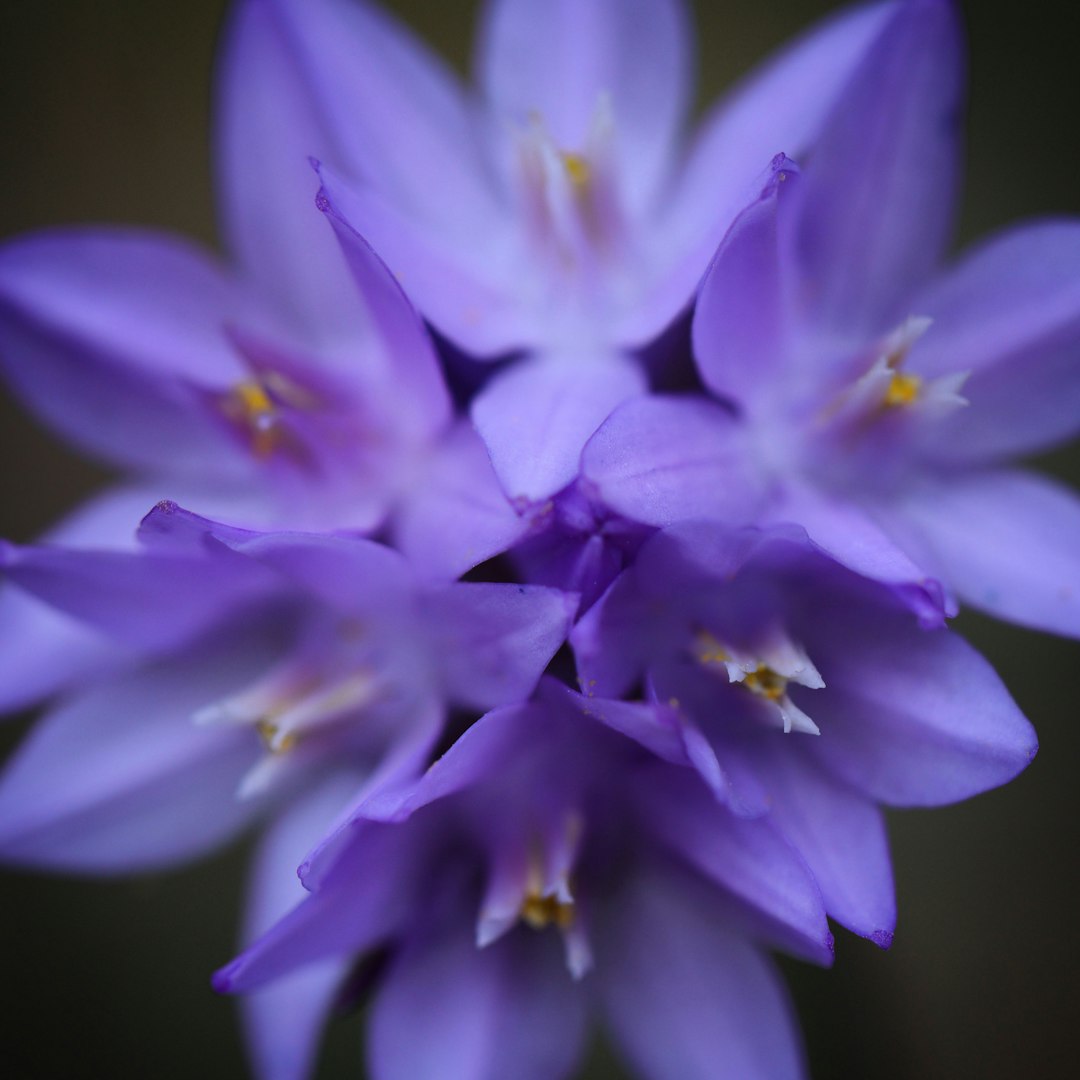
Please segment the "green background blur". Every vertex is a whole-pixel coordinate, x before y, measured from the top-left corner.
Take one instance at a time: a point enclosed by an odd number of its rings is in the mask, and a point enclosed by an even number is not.
[[[816,1079],[1070,1077],[1077,1074],[1076,1029],[1080,1023],[1077,875],[1080,805],[1080,658],[1076,645],[963,617],[960,627],[988,654],[1041,734],[1042,754],[1016,783],[960,807],[892,815],[892,830],[901,917],[890,954],[841,932],[833,972],[787,963]],[[130,222],[171,229],[214,243],[208,152],[211,64],[225,0],[2,0],[0,18],[0,237],[59,222]],[[0,875],[0,1071],[11,1078],[241,1078],[246,1075],[233,1002],[212,995],[207,975],[231,955],[246,851],[233,849],[191,869],[124,882],[76,882],[14,874]],[[1022,217],[1079,210],[1077,116],[1079,101],[1072,0],[1040,0],[1027,4],[974,0],[967,4],[972,78],[968,176],[960,239],[965,242]],[[65,449],[0,398],[0,535],[27,541],[106,477]],[[709,100],[774,46],[834,6],[817,0],[698,0],[702,98]],[[460,67],[466,67],[476,0],[401,0],[391,5]],[[354,1015],[333,1023],[319,1077],[359,1077],[362,1021]],[[597,1046],[585,1074],[591,1080],[624,1076],[607,1050]],[[1080,456],[1068,451],[1045,459],[1047,469],[1078,483]],[[12,745],[26,725],[17,722],[0,731],[0,743]]]

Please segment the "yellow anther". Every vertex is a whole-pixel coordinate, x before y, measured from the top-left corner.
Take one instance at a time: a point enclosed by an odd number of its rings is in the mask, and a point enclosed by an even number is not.
[[[551,925],[555,925],[561,930],[568,930],[574,922],[575,913],[573,904],[562,900],[554,895],[543,896],[531,890],[524,900],[520,912],[521,919],[534,930],[541,930]]]
[[[591,166],[586,157],[577,153],[562,151],[559,156],[567,175],[574,187],[579,190],[585,189],[589,184],[591,177]]]
[[[256,728],[266,747],[271,753],[285,753],[295,745],[296,739],[295,735],[289,734],[278,740],[279,727],[270,720],[262,719],[256,722]]]
[[[697,633],[694,640],[694,654],[699,663],[706,666],[722,666],[731,660],[731,656],[714,636],[707,631],[702,630]]]
[[[243,409],[245,413],[252,416],[264,413],[272,413],[274,409],[273,405],[262,384],[252,379],[238,384],[232,392],[235,401]]]
[[[221,408],[227,417],[245,430],[250,439],[252,452],[259,458],[267,457],[276,450],[280,443],[281,432],[278,426],[277,410],[264,385],[257,380],[246,380],[234,386],[221,400]]]
[[[746,688],[770,701],[777,702],[786,694],[788,680],[766,666],[759,665],[755,670],[748,672],[742,682]]]
[[[891,408],[898,408],[912,405],[918,398],[921,392],[922,380],[919,376],[900,372],[895,372],[891,377],[884,399],[884,406]]]

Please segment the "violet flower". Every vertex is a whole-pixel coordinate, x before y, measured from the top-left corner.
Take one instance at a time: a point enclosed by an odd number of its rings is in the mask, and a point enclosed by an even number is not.
[[[815,876],[831,918],[886,947],[892,940],[895,918],[891,869],[878,802],[893,806],[933,806],[963,799],[1009,781],[1035,757],[1036,736],[989,665],[954,633],[922,628],[906,602],[878,583],[859,576],[820,554],[797,528],[733,531],[699,522],[667,529],[646,541],[634,562],[577,624],[571,638],[584,692],[602,698],[624,697],[642,686],[647,699],[666,703],[676,719],[627,731],[665,759],[682,762],[699,772],[718,800],[743,817],[767,816],[800,853]]]
[[[587,1011],[596,1010],[643,1077],[686,1080],[721,1075],[774,1080],[802,1075],[801,1052],[783,991],[752,940],[762,940],[826,964],[832,955],[820,897],[803,864],[767,821],[739,821],[679,767],[663,763],[608,726],[646,725],[653,706],[588,700],[550,683],[533,703],[492,712],[470,728],[410,791],[370,802],[343,832],[341,844],[306,861],[301,871],[312,893],[215,980],[219,990],[248,992],[336,959],[351,962],[377,949],[390,952],[372,1003],[367,1057],[374,1080],[435,1076],[479,1080],[507,1077],[550,1080],[570,1074],[582,1052]],[[255,1041],[291,1039],[294,1070],[269,1073],[284,1080],[305,1076],[324,1016],[291,1017],[267,1010]]]
[[[320,780],[341,766],[367,773],[377,785],[421,769],[442,729],[450,702],[479,711],[525,698],[565,636],[576,600],[555,590],[514,584],[419,585],[401,555],[375,542],[293,534],[258,534],[219,525],[164,503],[142,525],[143,550],[131,553],[38,547],[4,549],[3,572],[12,582],[122,646],[127,660],[107,680],[65,701],[37,729],[11,763],[0,788],[0,848],[7,858],[40,865],[128,869],[171,862],[178,851],[203,850],[250,814],[230,808],[234,791],[239,804],[270,791],[286,798],[297,785]],[[199,800],[200,813],[186,814],[168,804],[167,790],[183,801]],[[56,775],[73,772],[80,776],[54,790]],[[140,807],[149,800],[158,817]]]
[[[0,858],[20,865],[96,874],[139,871],[173,864],[208,852],[260,819],[270,819],[256,857],[245,925],[250,940],[295,903],[295,865],[359,796],[410,778],[427,760],[452,704],[479,711],[526,697],[567,631],[575,599],[546,588],[508,584],[419,585],[400,554],[369,541],[289,534],[259,534],[220,525],[163,503],[142,524],[143,549],[135,552],[65,548],[4,548],[5,575],[115,646],[114,672],[70,695],[41,720],[0,777]],[[293,1075],[288,1038],[274,1040],[285,1017],[292,1023],[331,1004],[345,969],[332,962],[288,979],[251,998],[244,1011],[259,1033],[253,1048],[266,1077]],[[258,1021],[268,1011],[278,1019],[270,1028]]]
[[[694,321],[694,346],[701,376],[712,394],[734,404],[737,415],[706,402],[660,399],[632,403],[615,415],[584,452],[584,471],[601,500],[631,517],[657,524],[708,515],[727,521],[795,521],[806,527],[815,541],[854,568],[906,587],[938,579],[964,602],[1026,625],[1073,635],[1080,633],[1080,502],[1060,485],[1006,465],[1009,456],[1048,448],[1076,434],[1080,383],[1080,222],[1060,221],[1019,227],[984,245],[952,270],[936,270],[947,237],[957,173],[961,71],[959,35],[949,3],[910,3],[871,49],[836,104],[805,170],[777,157],[761,192],[731,227],[704,282]]]
[[[653,340],[689,302],[716,244],[745,199],[760,162],[780,149],[797,152],[813,143],[818,126],[863,52],[904,6],[886,3],[850,10],[788,50],[711,115],[689,144],[683,139],[691,69],[687,14],[680,0],[491,0],[478,36],[476,92],[466,91],[414,40],[372,5],[340,0],[251,0],[244,10],[248,22],[261,28],[266,55],[288,54],[278,73],[284,97],[304,102],[323,120],[331,168],[322,169],[323,199],[382,252],[427,319],[471,354],[493,358],[512,350],[529,350],[530,358],[495,377],[473,403],[472,415],[509,497],[526,502],[543,500],[575,478],[579,447],[617,403],[646,389],[644,374],[627,352]]]

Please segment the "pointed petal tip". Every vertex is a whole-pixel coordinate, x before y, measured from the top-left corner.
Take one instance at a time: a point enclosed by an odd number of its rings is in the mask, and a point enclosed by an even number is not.
[[[881,929],[877,929],[872,932],[869,939],[876,945],[883,950],[889,950],[893,941],[894,935],[893,931]]]
[[[213,973],[210,980],[212,989],[218,994],[229,994],[235,992],[237,983],[236,976],[239,961],[235,960]]]

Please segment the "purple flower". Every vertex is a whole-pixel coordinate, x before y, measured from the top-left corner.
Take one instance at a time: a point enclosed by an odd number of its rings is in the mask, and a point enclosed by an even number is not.
[[[466,714],[525,699],[568,631],[577,598],[534,585],[471,583],[424,586],[398,552],[369,541],[297,534],[260,534],[212,522],[163,503],[144,520],[135,552],[42,546],[3,550],[3,570],[16,586],[63,613],[108,650],[109,665],[43,717],[0,778],[0,858],[20,865],[85,873],[129,873],[174,864],[206,853],[258,821],[265,825],[255,858],[245,917],[245,939],[252,940],[293,906],[301,890],[294,869],[353,803],[411,778],[428,761],[453,705]],[[348,970],[347,962],[333,960],[285,979],[244,1002],[252,1053],[264,1077],[304,1077],[307,1063],[298,1059],[293,1026],[322,1020]],[[25,683],[13,668],[7,679]]]
[[[904,586],[937,578],[966,603],[1024,624],[1074,635],[1080,632],[1080,575],[1075,538],[1080,536],[1080,505],[1072,494],[1043,478],[1004,466],[1009,456],[1053,446],[1078,430],[1080,223],[1049,222],[1012,229],[943,273],[936,269],[946,241],[957,172],[961,71],[958,31],[950,4],[922,0],[906,5],[870,50],[830,115],[805,170],[783,158],[775,159],[758,198],[742,212],[721,245],[704,283],[694,321],[694,346],[701,376],[710,391],[735,410],[696,401],[635,402],[618,412],[584,452],[584,473],[612,508],[655,525],[706,515],[732,521],[798,521],[820,545],[856,569]]]
[[[794,1077],[802,1074],[799,1044],[782,991],[753,940],[779,945],[823,964],[831,961],[831,944],[819,895],[805,867],[769,822],[736,819],[681,769],[646,754],[613,728],[649,724],[650,706],[588,700],[550,683],[533,703],[492,712],[472,727],[411,791],[369,804],[344,828],[342,841],[305,864],[301,873],[312,892],[249,950],[215,977],[218,989],[246,992],[334,961],[345,966],[377,949],[388,954],[371,1010],[368,1057],[375,1080],[438,1075],[473,1080],[510,1076],[550,1080],[568,1075],[581,1055],[587,1009],[598,1011],[643,1077]],[[290,1041],[292,1062],[310,1061],[323,1015],[297,1017],[266,1007],[254,1032],[256,1043]],[[423,1038],[416,1037],[417,1017],[424,1017]]]
[[[1008,781],[1024,768],[1036,753],[1035,735],[988,664],[954,633],[921,628],[904,602],[878,583],[860,577],[818,553],[797,528],[733,531],[704,523],[666,529],[644,543],[635,561],[575,627],[571,639],[584,692],[602,698],[619,698],[642,688],[647,699],[666,703],[677,718],[625,730],[666,760],[684,763],[699,772],[719,801],[744,817],[768,816],[806,860],[820,887],[831,918],[885,946],[891,941],[895,918],[891,871],[878,802],[894,806],[930,806],[960,800]]]
[[[414,40],[371,5],[337,0],[269,0],[244,6],[232,46],[238,55],[290,56],[278,69],[280,97],[305,102],[322,121],[328,158],[340,166],[322,169],[324,204],[370,240],[400,277],[426,318],[470,353],[493,358],[512,350],[528,350],[533,356],[493,379],[475,400],[471,412],[507,493],[514,500],[541,501],[574,479],[580,446],[616,404],[645,390],[644,374],[627,352],[652,341],[689,302],[713,250],[745,199],[761,161],[780,149],[797,152],[812,144],[820,123],[863,52],[895,15],[896,4],[878,4],[850,11],[795,45],[716,110],[689,143],[684,136],[691,65],[687,15],[680,0],[491,0],[479,34],[475,92],[464,89]]]
[[[9,862],[86,871],[126,871],[164,865],[207,851],[271,808],[288,810],[305,790],[349,787],[350,796],[410,778],[425,764],[453,706],[478,712],[526,697],[565,636],[576,600],[552,589],[514,584],[461,583],[421,586],[400,554],[370,541],[292,534],[256,534],[207,521],[164,503],[142,525],[143,550],[123,552],[36,547],[4,550],[4,572],[15,584],[85,624],[117,648],[113,669],[68,697],[43,718],[7,768],[0,790],[0,851]]]

